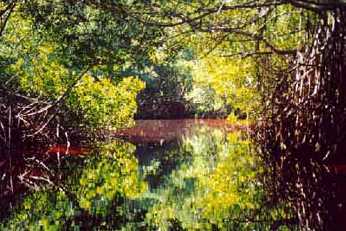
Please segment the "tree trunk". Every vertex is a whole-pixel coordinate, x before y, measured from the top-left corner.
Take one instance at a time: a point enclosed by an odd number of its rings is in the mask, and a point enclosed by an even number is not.
[[[261,145],[263,157],[273,173],[269,175],[270,186],[277,198],[283,197],[292,202],[303,230],[335,230],[341,227],[345,227],[346,215],[346,201],[337,195],[339,188],[335,188],[335,177],[331,178],[330,172],[325,171],[326,167],[346,162],[346,9],[341,7],[321,14],[321,20],[316,32],[313,46],[306,48],[305,53],[298,53],[293,65],[292,72],[280,77],[284,79],[276,88],[273,94],[267,101],[269,106],[260,128],[258,139]]]

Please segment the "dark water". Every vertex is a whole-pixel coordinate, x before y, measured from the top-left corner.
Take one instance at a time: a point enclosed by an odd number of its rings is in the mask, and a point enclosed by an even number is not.
[[[301,228],[298,218],[321,213],[321,219],[328,217],[328,205],[318,206],[318,200],[325,200],[325,197],[316,195],[317,181],[310,182],[307,173],[303,181],[311,193],[310,198],[298,199],[306,214],[301,215],[301,208],[294,203],[283,200],[267,200],[272,197],[264,190],[263,179],[267,170],[261,162],[249,140],[245,126],[237,126],[222,120],[148,120],[138,122],[135,127],[119,131],[113,136],[118,138],[97,144],[95,148],[55,146],[42,153],[28,152],[22,157],[14,155],[9,159],[0,160],[1,174],[1,220],[0,230],[293,230]],[[335,172],[342,178],[343,166],[328,166]],[[291,195],[284,187],[280,186],[283,192]],[[310,201],[309,207],[303,206],[306,201]],[[335,197],[331,201],[338,201]]]

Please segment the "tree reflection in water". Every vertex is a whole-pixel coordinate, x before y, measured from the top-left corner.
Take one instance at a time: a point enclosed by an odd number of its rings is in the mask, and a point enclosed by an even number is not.
[[[87,229],[162,230],[289,230],[307,227],[321,228],[330,225],[332,221],[344,218],[336,216],[343,210],[343,202],[339,196],[343,191],[331,191],[341,176],[333,177],[326,167],[313,164],[271,164],[263,165],[250,142],[246,133],[241,131],[234,131],[228,134],[225,130],[201,126],[192,130],[181,139],[161,144],[145,143],[134,145],[121,141],[114,141],[100,145],[86,156],[70,156],[61,160],[60,177],[51,177],[52,184],[43,185],[36,191],[26,191],[17,202],[16,206],[2,223],[0,228],[6,230],[31,229]]]

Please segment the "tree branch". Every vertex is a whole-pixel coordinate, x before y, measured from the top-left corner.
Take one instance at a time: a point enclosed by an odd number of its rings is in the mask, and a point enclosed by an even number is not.
[[[7,6],[5,10],[0,13],[1,16],[0,17],[2,18],[5,14],[5,16],[5,18],[3,22],[1,24],[0,33],[0,37],[2,36],[5,29],[8,21],[16,5],[17,1],[14,1],[12,2]],[[8,12],[6,16],[5,13],[6,15],[6,12]]]

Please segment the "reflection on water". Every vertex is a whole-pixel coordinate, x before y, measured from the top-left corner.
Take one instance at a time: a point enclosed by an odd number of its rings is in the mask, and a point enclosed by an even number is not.
[[[29,155],[25,157],[27,165],[22,165],[28,173],[28,185],[18,184],[26,188],[10,195],[17,195],[12,207],[2,207],[2,219],[0,230],[88,230],[92,229],[113,230],[290,230],[299,228],[298,221],[302,222],[302,217],[311,216],[325,218],[323,214],[312,208],[323,208],[324,214],[328,209],[325,200],[332,200],[316,192],[327,192],[317,189],[321,181],[308,169],[301,170],[306,174],[302,179],[298,177],[297,169],[293,169],[297,175],[285,171],[285,178],[276,178],[278,182],[289,183],[273,185],[272,190],[284,192],[279,199],[274,200],[274,196],[269,197],[262,184],[262,177],[266,171],[255,153],[246,133],[224,122],[212,121],[173,121],[139,122],[138,127],[121,131],[116,136],[131,140],[133,144],[118,140],[100,144],[93,150],[83,150],[84,155],[77,155],[77,149],[72,149],[72,155],[64,155],[64,147],[57,148],[57,155],[52,150],[43,155],[45,160]],[[301,184],[309,191],[299,191]],[[273,170],[273,175],[280,175],[277,170]]]
[[[197,127],[206,127],[223,130],[225,132],[230,132],[236,130],[245,130],[245,126],[238,125],[232,124],[226,120],[216,119],[179,119],[175,120],[136,120],[136,126],[118,131],[114,136],[120,138],[127,140],[132,143],[139,144],[155,144],[159,143],[161,144],[173,141],[181,138],[184,136],[189,136],[192,131]]]

